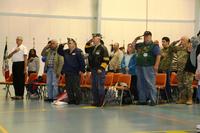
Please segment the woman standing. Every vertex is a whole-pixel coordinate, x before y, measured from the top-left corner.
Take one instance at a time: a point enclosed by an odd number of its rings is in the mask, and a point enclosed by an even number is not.
[[[124,56],[122,60],[121,66],[122,70],[122,73],[127,73],[131,75],[131,85],[130,89],[133,96],[134,94],[134,100],[138,100],[137,82],[137,78],[135,70],[136,68],[136,55],[134,51],[134,47],[133,49],[131,42],[129,45],[128,43],[127,52]]]
[[[34,49],[30,49],[28,57],[28,75],[29,77],[31,73],[37,73],[38,75],[40,64],[40,62],[38,57],[36,53],[36,50]]]

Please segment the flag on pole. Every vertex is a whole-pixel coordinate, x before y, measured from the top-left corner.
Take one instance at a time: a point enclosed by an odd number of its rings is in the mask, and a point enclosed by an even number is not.
[[[9,65],[7,57],[8,56],[7,45],[7,38],[6,36],[6,41],[4,51],[3,59],[2,72],[6,80],[9,76]]]

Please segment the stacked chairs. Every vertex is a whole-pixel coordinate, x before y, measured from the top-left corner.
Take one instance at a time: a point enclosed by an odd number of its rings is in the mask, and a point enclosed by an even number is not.
[[[65,86],[66,81],[65,80],[65,76],[63,75],[61,75],[59,79],[58,84],[59,88],[62,88],[62,90]]]
[[[87,72],[84,74],[82,73],[80,77],[80,86],[82,94],[82,99],[84,103],[86,103],[90,102],[90,101],[92,98],[91,89],[92,85],[91,78],[91,72]]]
[[[194,94],[195,94],[197,95],[193,95],[194,101],[196,104],[197,102],[197,98],[198,100],[197,96],[198,94],[197,93],[198,85],[198,81],[197,80],[193,80],[192,85],[193,90],[194,88]]]
[[[38,86],[34,83],[36,83],[38,78],[38,74],[36,73],[32,73],[28,76],[30,77],[24,78],[26,79],[25,82],[26,89],[27,91],[26,98],[29,99],[31,95],[30,89],[34,89],[31,87],[36,86]]]
[[[45,98],[46,97],[47,89],[46,88],[47,78],[47,74],[45,73],[43,73],[41,77],[41,81],[39,81],[36,83],[34,83],[38,86],[39,90],[38,89],[40,96],[41,94],[41,99],[42,97]]]
[[[107,74],[105,77],[105,89],[109,89],[109,86],[110,88],[113,84],[113,74]]]
[[[9,95],[11,98],[10,86],[13,85],[13,77],[12,72],[9,77],[4,80],[6,81],[0,82],[1,85],[5,85],[4,89],[6,90],[6,97],[7,99]]]
[[[179,94],[178,85],[177,74],[174,72],[172,72],[170,78],[170,88],[171,86],[173,100],[175,100],[175,102],[178,98]]]
[[[130,89],[131,81],[131,75],[127,74],[117,73],[110,74],[112,73],[108,73],[107,76],[108,76],[107,79],[109,81],[105,81],[105,83],[109,83],[112,85],[107,88],[109,88],[105,96],[105,97],[102,107],[109,101],[109,97],[113,97],[114,96],[113,102],[114,101],[120,102],[119,103],[121,107],[123,99],[124,93],[124,91],[128,91],[129,94],[131,98],[133,104],[133,99],[131,95]],[[110,80],[113,79],[112,82],[112,84]],[[112,75],[112,79],[111,77]],[[119,93],[120,92],[122,93]]]
[[[118,79],[118,81],[116,85],[115,84],[116,89],[121,91],[120,102],[120,107],[122,104],[124,92],[125,90],[129,92],[129,95],[131,98],[133,104],[133,98],[131,94],[130,88],[131,82],[131,75],[127,74],[121,74]]]
[[[160,73],[156,74],[156,87],[158,91],[157,94],[157,105],[159,103],[160,97],[160,92],[162,89],[165,93],[167,98],[168,103],[169,102],[168,93],[167,95],[166,86],[166,80],[167,76],[166,73]]]

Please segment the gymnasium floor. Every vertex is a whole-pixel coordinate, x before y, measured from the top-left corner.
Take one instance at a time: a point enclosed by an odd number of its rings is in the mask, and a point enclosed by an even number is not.
[[[41,100],[40,101],[34,100],[13,101],[9,99],[5,101],[5,92],[1,88],[0,93],[0,133],[195,133],[195,128],[197,124],[200,124],[200,103],[192,106],[171,104],[161,105],[153,107],[149,106],[143,106],[133,105],[120,107],[118,106],[111,107],[107,106],[104,108],[94,108],[89,106],[83,105],[77,106],[73,105],[57,106],[46,103]]]

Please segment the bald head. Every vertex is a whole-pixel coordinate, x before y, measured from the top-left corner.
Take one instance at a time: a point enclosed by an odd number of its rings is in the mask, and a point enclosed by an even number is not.
[[[17,36],[16,41],[16,43],[19,47],[21,45],[23,41],[23,37],[21,36]]]
[[[180,40],[182,46],[187,46],[189,43],[189,37],[185,36],[182,36]]]
[[[115,51],[119,49],[119,43],[117,42],[113,44],[113,48]]]
[[[51,43],[50,48],[52,49],[56,49],[58,45],[58,41],[54,39],[50,41],[52,42]]]

